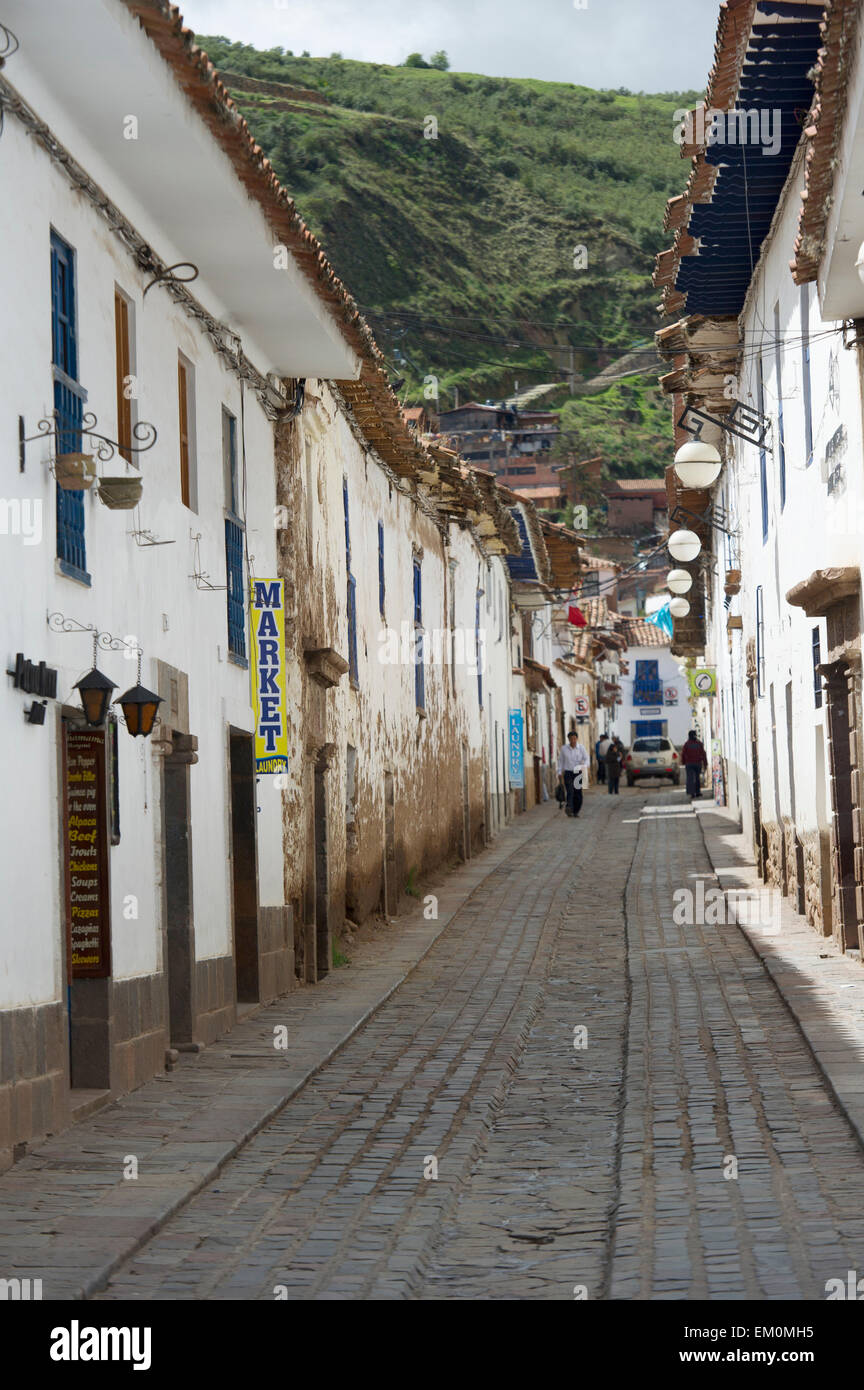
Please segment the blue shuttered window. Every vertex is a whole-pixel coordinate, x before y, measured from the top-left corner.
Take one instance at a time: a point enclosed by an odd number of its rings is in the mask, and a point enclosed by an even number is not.
[[[53,231],[50,240],[51,270],[52,353],[56,444],[56,454],[82,453],[81,425],[86,394],[78,381],[78,359],[76,325],[75,272],[74,251]],[[63,572],[89,582],[86,565],[84,490],[65,490],[57,484],[56,488],[57,554]]]
[[[244,546],[245,533],[242,526],[230,519],[225,518],[225,531],[227,592],[228,645],[231,654],[244,660],[246,656],[245,631]]]
[[[379,599],[379,613],[382,619],[385,617],[385,593],[384,540],[384,528],[383,523],[379,521],[378,526],[378,577]]]
[[[786,498],[786,471],[785,438],[783,407],[782,360],[782,346],[780,336],[780,310],[778,301],[774,308],[775,387],[777,400],[778,418],[778,458],[780,493],[780,505],[781,511],[785,508]]]
[[[760,469],[760,488],[762,519],[762,535],[763,543],[767,540],[769,525],[768,494],[768,476],[767,453],[765,449],[761,448],[759,453]],[[760,351],[756,360],[757,388],[757,408],[760,415],[764,417],[765,403],[762,356]]]
[[[805,284],[800,287],[802,371],[802,387],[805,430],[806,466],[809,467],[813,460],[814,445],[813,432],[812,399],[809,312],[809,284]]]
[[[351,570],[351,557],[349,515],[348,481],[343,479],[343,500],[345,531],[347,587],[347,612],[349,679],[355,687],[359,682],[357,635],[356,582]]]
[[[244,560],[245,528],[239,516],[240,500],[237,471],[237,419],[223,407],[222,424],[223,466],[226,508],[230,514],[225,520],[225,533],[228,646],[230,655],[242,662],[246,662]]]
[[[636,660],[635,665],[635,670],[633,694],[633,705],[640,706],[663,705],[663,689],[659,674],[659,664],[657,660]]]
[[[413,587],[415,646],[414,652],[415,670],[415,704],[418,709],[425,710],[425,675],[422,618],[422,594],[421,565],[419,560],[415,559],[413,566]]]

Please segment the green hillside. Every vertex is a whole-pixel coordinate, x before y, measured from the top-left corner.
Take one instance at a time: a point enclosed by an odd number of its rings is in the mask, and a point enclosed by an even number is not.
[[[280,177],[369,319],[396,377],[405,378],[408,399],[421,400],[423,378],[437,378],[442,410],[459,397],[497,398],[541,382],[563,382],[552,402],[564,402],[568,372],[587,378],[635,347],[644,347],[646,371],[656,370],[650,347],[657,319],[650,276],[654,255],[663,246],[662,217],[666,198],[680,189],[685,170],[672,135],[674,110],[695,99],[692,94],[637,95],[545,82],[303,56],[201,36],[198,41],[215,63]],[[660,405],[624,422],[625,437],[610,428],[619,400],[608,393],[584,403],[586,444],[608,434],[618,448],[617,471],[626,471],[628,453],[650,472],[661,440],[654,427]],[[232,75],[283,88],[242,90]],[[326,100],[313,103],[297,88],[311,90]],[[568,416],[584,410],[578,399],[568,403]],[[668,413],[659,423],[668,449]]]

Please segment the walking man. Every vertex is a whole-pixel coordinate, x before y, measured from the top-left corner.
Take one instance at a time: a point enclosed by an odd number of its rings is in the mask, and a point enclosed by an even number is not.
[[[605,757],[606,773],[609,794],[619,795],[619,782],[623,758],[623,747],[617,738],[609,742]]]
[[[563,783],[566,793],[566,814],[575,818],[580,814],[583,800],[583,769],[589,766],[590,760],[587,750],[580,744],[575,730],[571,730],[568,736],[568,743],[559,749],[557,768],[559,779]]]
[[[697,738],[695,730],[691,730],[681,752],[681,761],[685,768],[687,796],[693,799],[701,799],[701,792],[700,787],[702,769],[708,766],[706,751],[701,741]]]

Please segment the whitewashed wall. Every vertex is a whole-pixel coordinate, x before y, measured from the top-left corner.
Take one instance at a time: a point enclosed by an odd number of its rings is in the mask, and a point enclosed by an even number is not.
[[[864,556],[864,477],[862,470],[861,398],[855,353],[844,349],[840,323],[822,320],[816,286],[796,287],[789,271],[800,207],[801,167],[789,182],[742,317],[745,347],[739,396],[754,408],[758,401],[756,365],[759,352],[763,360],[765,411],[772,423],[773,452],[767,454],[768,527],[763,539],[759,451],[736,439],[719,485],[719,499],[740,526],[740,567],[721,534],[717,537],[718,572],[714,580],[710,640],[710,654],[718,667],[723,696],[713,707],[714,732],[721,732],[729,776],[731,804],[750,822],[752,794],[748,704],[745,683],[746,640],[756,637],[757,589],[761,588],[764,606],[764,663],[757,712],[763,821],[793,817],[800,831],[827,824],[825,707],[815,707],[811,636],[819,627],[823,660],[826,652],[825,621],[811,618],[785,601],[786,592],[819,568],[861,564]],[[807,465],[802,336],[802,294],[808,299],[813,448],[813,462]],[[743,617],[743,629],[727,636],[723,584],[726,568],[742,569],[742,586],[728,612]],[[825,453],[840,427],[845,431],[842,488],[828,491]],[[778,400],[782,390],[786,466],[786,500],[781,505]],[[779,383],[774,350],[774,304],[778,304],[783,350]]]
[[[692,716],[689,703],[689,686],[686,676],[681,673],[681,659],[670,655],[669,647],[656,647],[631,646],[622,654],[628,664],[630,674],[617,677],[622,689],[622,703],[615,708],[614,731],[628,747],[631,742],[631,724],[644,718],[639,707],[633,704],[633,693],[637,660],[657,660],[660,683],[665,688],[674,688],[677,694],[677,704],[664,704],[658,717],[667,721],[668,736],[677,747],[683,744],[692,725]]]
[[[49,631],[45,615],[56,612],[121,637],[133,636],[144,648],[143,683],[155,686],[154,657],[189,673],[190,729],[199,737],[199,762],[190,773],[196,946],[199,957],[225,954],[231,949],[226,722],[252,730],[248,672],[227,662],[226,594],[195,589],[190,531],[201,532],[201,563],[218,586],[225,583],[221,405],[240,417],[240,384],[219,362],[206,338],[159,286],[142,298],[146,279],[88,201],[71,190],[66,180],[12,118],[7,118],[3,139],[3,196],[0,200],[0,296],[4,305],[4,332],[0,341],[0,435],[7,443],[0,496],[42,508],[42,533],[38,543],[24,544],[24,536],[0,534],[0,579],[4,595],[4,661],[12,663],[16,650],[59,669],[58,697],[43,728],[23,721],[25,698],[6,681],[0,708],[8,785],[21,789],[12,834],[2,841],[0,872],[8,894],[0,928],[0,1006],[57,999],[61,983],[60,817],[56,727],[60,702],[79,705],[72,684],[91,667],[91,643],[84,635],[57,635]],[[133,303],[138,420],[156,425],[159,442],[140,459],[144,488],[139,523],[172,545],[141,549],[130,534],[134,513],[105,509],[93,490],[85,497],[87,563],[92,586],[60,574],[55,563],[55,484],[47,466],[51,446],[42,440],[27,445],[25,472],[18,473],[16,445],[19,414],[29,435],[52,410],[50,228],[76,249],[79,377],[102,431],[116,438],[114,291],[117,284]],[[122,979],[161,969],[159,766],[151,747],[120,728],[121,842],[110,850],[114,977]],[[272,430],[256,399],[247,388],[245,400],[249,544],[258,574],[275,573]],[[193,513],[180,500],[177,386],[178,349],[195,367],[197,506]],[[262,904],[283,901],[278,853],[279,820],[277,808],[259,817]],[[99,654],[98,665],[122,690],[135,683],[136,664],[116,652]],[[133,893],[138,900],[138,920],[123,919],[123,899]],[[199,281],[197,295],[218,315],[221,305]],[[75,130],[60,127],[59,137],[76,150]],[[126,464],[116,459],[100,471],[123,474]],[[257,346],[248,336],[243,345],[254,362]],[[135,206],[123,210],[135,222]]]

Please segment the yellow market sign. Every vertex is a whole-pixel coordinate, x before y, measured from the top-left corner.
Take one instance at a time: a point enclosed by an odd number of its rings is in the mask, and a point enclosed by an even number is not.
[[[284,583],[277,579],[254,579],[251,586],[250,616],[252,661],[251,666],[252,701],[255,717],[255,758],[257,774],[286,773],[288,750],[285,687]]]
[[[688,671],[688,678],[690,686],[691,697],[710,696],[715,696],[717,692],[717,685],[716,670],[712,668],[695,668]]]

